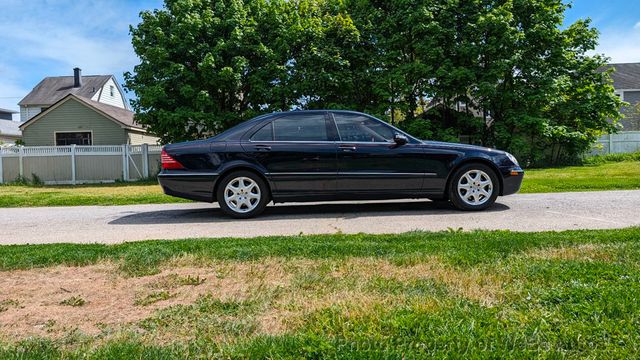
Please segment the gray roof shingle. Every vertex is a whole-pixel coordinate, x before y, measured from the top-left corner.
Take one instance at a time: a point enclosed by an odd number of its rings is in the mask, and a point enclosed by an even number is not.
[[[613,68],[616,70],[610,75],[614,82],[614,89],[640,89],[640,63],[626,63],[624,64],[610,64],[606,66],[609,68]]]
[[[91,100],[90,99],[77,96],[75,96],[76,99],[88,105],[93,108],[98,110],[106,114],[119,122],[124,125],[128,127],[132,127],[142,129],[142,127],[134,121],[134,114],[132,111],[114,106]]]
[[[45,77],[40,83],[39,82],[29,94],[17,104],[21,106],[32,105],[51,105],[68,95],[73,94],[80,97],[91,98],[97,93],[112,76],[110,75],[92,75],[88,76],[82,76],[82,86],[78,88],[74,88],[74,76]]]

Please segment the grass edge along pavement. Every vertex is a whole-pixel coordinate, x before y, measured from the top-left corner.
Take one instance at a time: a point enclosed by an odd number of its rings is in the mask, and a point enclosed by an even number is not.
[[[292,279],[282,289],[265,287],[244,299],[219,299],[213,294],[198,299],[195,303],[162,309],[139,324],[141,331],[125,330],[112,336],[107,332],[96,338],[72,331],[60,339],[33,338],[0,346],[0,358],[182,358],[186,357],[259,358],[326,358],[412,358],[425,356],[487,358],[589,357],[630,358],[638,356],[640,349],[640,271],[640,228],[529,233],[501,231],[447,232],[414,232],[397,235],[323,235],[242,239],[199,239],[168,241],[153,241],[108,245],[65,244],[0,246],[0,268],[4,271],[61,265],[84,266],[108,261],[118,265],[121,276],[142,277],[157,273],[167,264],[179,264],[181,259],[191,258],[192,263],[204,266],[222,261],[226,264],[254,264],[280,258]],[[285,294],[295,292],[306,296],[304,304],[323,304],[322,299],[332,300],[304,314],[300,323],[280,334],[262,334],[253,320],[258,314],[279,304]],[[149,339],[150,334],[166,332],[180,334],[175,324],[187,324],[187,336],[159,343]],[[464,289],[479,289],[479,296],[490,295],[496,299],[486,305]],[[443,269],[458,283],[432,275]],[[285,309],[294,313],[298,308],[289,304]],[[423,267],[435,261],[438,268]],[[350,291],[356,291],[357,297],[349,297]]]

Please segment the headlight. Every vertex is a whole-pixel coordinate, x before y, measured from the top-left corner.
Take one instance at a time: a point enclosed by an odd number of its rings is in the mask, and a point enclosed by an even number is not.
[[[511,154],[509,153],[505,153],[509,160],[513,162],[515,165],[519,166],[518,160]]]

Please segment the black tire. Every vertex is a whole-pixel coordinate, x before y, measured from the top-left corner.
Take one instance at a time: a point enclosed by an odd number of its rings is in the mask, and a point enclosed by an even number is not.
[[[268,186],[262,178],[254,173],[249,171],[236,171],[224,176],[220,181],[216,193],[216,199],[222,211],[226,214],[234,218],[242,219],[246,219],[254,217],[262,213],[270,201],[270,190]],[[254,208],[249,211],[242,211],[250,209],[245,205],[241,206],[240,209],[229,206],[225,198],[225,192],[229,184],[235,181],[237,183],[241,178],[250,179],[256,184],[259,189],[260,199],[254,204],[249,204]],[[233,190],[229,190],[231,195]]]
[[[452,176],[448,185],[448,196],[453,206],[460,210],[467,211],[480,211],[492,206],[495,202],[500,192],[500,185],[498,177],[495,171],[488,166],[480,163],[470,163],[459,168]],[[463,177],[470,171],[477,171],[476,175],[483,179],[488,176],[491,181],[491,189],[490,196],[484,195],[488,192],[489,186],[476,185],[481,183],[471,183],[472,191],[476,191],[476,193],[469,193],[469,197],[475,200],[465,200],[462,196],[467,194],[466,190],[458,191],[458,185]],[[467,180],[463,180],[463,185],[469,182],[467,177]],[[469,202],[478,202],[478,205]],[[484,173],[483,176],[480,172]]]

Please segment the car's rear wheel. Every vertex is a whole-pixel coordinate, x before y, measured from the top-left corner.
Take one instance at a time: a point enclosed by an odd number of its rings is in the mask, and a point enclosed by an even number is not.
[[[454,206],[459,209],[469,211],[476,211],[483,210],[494,204],[499,193],[499,181],[495,171],[486,165],[478,163],[473,163],[463,166],[455,172],[449,184],[449,198]]]
[[[238,171],[229,174],[222,179],[219,184],[216,196],[220,207],[226,214],[235,218],[250,218],[258,215],[264,211],[269,201],[269,191],[267,185],[260,177],[253,173],[248,171]]]

